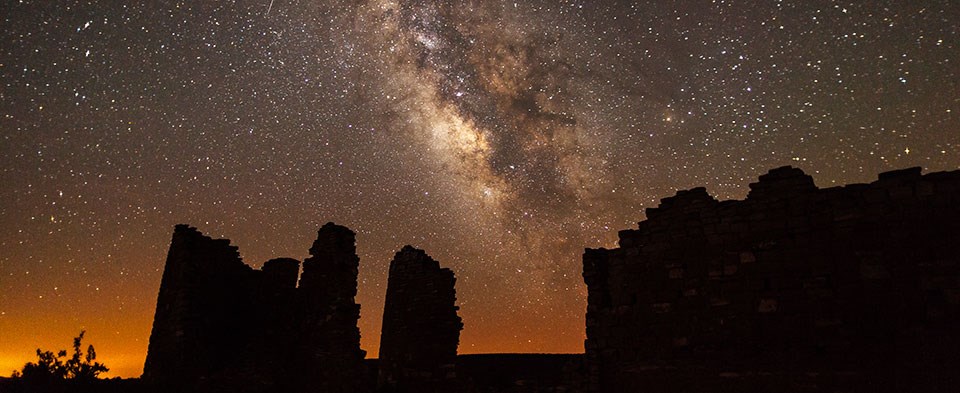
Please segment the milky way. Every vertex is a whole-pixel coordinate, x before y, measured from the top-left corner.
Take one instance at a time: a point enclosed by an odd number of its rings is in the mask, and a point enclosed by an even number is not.
[[[387,54],[384,85],[389,86],[398,99],[390,105],[406,113],[397,126],[416,135],[422,131],[437,155],[464,185],[465,197],[477,198],[497,211],[509,208],[514,213],[539,206],[554,212],[578,203],[578,196],[587,190],[586,156],[581,145],[584,136],[566,99],[570,67],[557,58],[549,58],[557,42],[535,43],[545,39],[537,32],[524,32],[503,14],[502,6],[482,3],[472,5],[406,2],[377,4],[368,8],[375,12],[360,19],[370,23],[378,53]]]
[[[208,2],[157,1],[139,5],[80,1],[8,1],[0,4],[4,26],[0,54],[0,375],[22,365],[37,347],[64,348],[81,328],[114,375],[137,376],[141,371],[165,255],[174,223],[188,223],[211,235],[230,238],[251,266],[281,255],[303,259],[319,225],[331,220],[356,230],[361,263],[359,295],[363,348],[376,356],[388,261],[406,243],[422,249],[456,273],[458,301],[464,321],[460,352],[582,352],[586,295],[579,269],[583,247],[614,247],[617,230],[635,227],[644,210],[679,189],[704,186],[719,199],[744,198],[749,183],[770,168],[790,164],[806,170],[821,187],[873,180],[877,172],[916,165],[928,171],[960,168],[959,6],[953,1],[806,2],[672,1],[260,1]]]
[[[601,185],[605,176],[603,164],[588,154],[593,139],[578,122],[569,85],[574,69],[559,51],[559,39],[554,32],[523,28],[531,24],[509,17],[518,7],[487,3],[380,2],[367,7],[358,20],[371,37],[363,41],[375,45],[371,53],[382,54],[381,84],[389,89],[387,95],[396,98],[385,104],[401,113],[390,127],[415,137],[429,149],[429,157],[439,163],[449,186],[457,190],[474,213],[465,217],[469,222],[478,218],[498,237],[515,230],[525,248],[534,248],[534,255],[522,255],[535,260],[541,251],[555,248],[555,242],[586,229],[572,221],[581,221],[587,212],[600,214],[587,203],[604,204]],[[560,21],[538,21],[538,25]]]

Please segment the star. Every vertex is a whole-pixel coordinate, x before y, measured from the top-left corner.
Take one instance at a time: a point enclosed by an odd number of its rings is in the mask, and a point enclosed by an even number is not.
[[[958,51],[955,2],[939,1],[883,9],[871,5],[725,1],[694,7],[678,2],[416,1],[159,2],[136,4],[71,0],[63,2],[12,2],[4,8],[0,73],[0,245],[0,371],[22,367],[37,347],[53,347],[83,326],[114,377],[140,375],[172,225],[186,222],[213,236],[229,237],[253,267],[275,257],[304,258],[318,226],[330,220],[356,230],[359,255],[362,347],[376,357],[388,262],[403,244],[420,248],[455,271],[464,329],[460,352],[583,352],[585,299],[580,260],[584,247],[616,247],[618,230],[634,227],[647,209],[678,190],[704,185],[718,199],[742,199],[758,173],[793,162],[823,185],[870,182],[878,172],[919,165],[927,172],[960,168],[956,90]]]

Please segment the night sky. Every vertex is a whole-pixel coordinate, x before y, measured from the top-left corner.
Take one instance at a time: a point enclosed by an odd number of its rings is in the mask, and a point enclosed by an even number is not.
[[[813,176],[820,187],[873,180],[880,171],[917,166],[929,171],[960,169],[960,3],[953,1],[385,1],[152,1],[137,5],[116,1],[3,1],[0,49],[0,374],[7,375],[34,357],[34,348],[64,349],[81,328],[113,376],[138,376],[142,370],[164,261],[174,224],[187,222],[210,236],[231,238],[247,263],[256,267],[272,257],[305,258],[319,226],[330,220],[356,230],[361,262],[359,296],[363,348],[376,357],[388,263],[400,246],[413,244],[456,272],[458,301],[465,324],[459,352],[583,352],[585,291],[580,274],[583,247],[615,246],[616,231],[636,226],[646,208],[679,190],[703,185],[718,199],[744,198],[748,184],[772,167],[794,164]]]

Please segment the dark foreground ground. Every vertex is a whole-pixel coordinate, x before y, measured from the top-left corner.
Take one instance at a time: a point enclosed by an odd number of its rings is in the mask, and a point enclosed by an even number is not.
[[[462,383],[463,392],[476,393],[524,393],[577,392],[582,391],[583,369],[581,354],[481,354],[477,355],[459,355],[457,362],[457,374]],[[155,389],[146,386],[138,379],[117,379],[99,380],[89,384],[78,384],[67,382],[56,384],[28,384],[23,381],[0,377],[0,393],[58,393],[62,392],[83,393],[154,393]],[[369,384],[375,387],[376,381],[377,359],[368,359],[366,363],[370,371],[368,374]]]

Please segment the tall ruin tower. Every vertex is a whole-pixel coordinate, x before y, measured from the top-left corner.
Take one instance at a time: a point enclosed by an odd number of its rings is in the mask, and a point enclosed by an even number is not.
[[[362,391],[365,375],[364,360],[365,352],[360,349],[360,334],[357,324],[360,314],[360,305],[355,303],[359,258],[356,253],[355,233],[343,226],[327,223],[319,229],[318,236],[309,251],[312,256],[303,262],[303,272],[298,289],[301,303],[302,329],[299,358],[312,371],[301,376],[304,380],[301,386],[308,386],[317,391],[336,393],[340,392],[347,393]]]
[[[449,392],[455,390],[455,366],[460,333],[463,325],[457,313],[454,272],[442,267],[422,250],[405,245],[395,256],[390,266],[381,333],[379,382],[382,388],[392,392]]]

